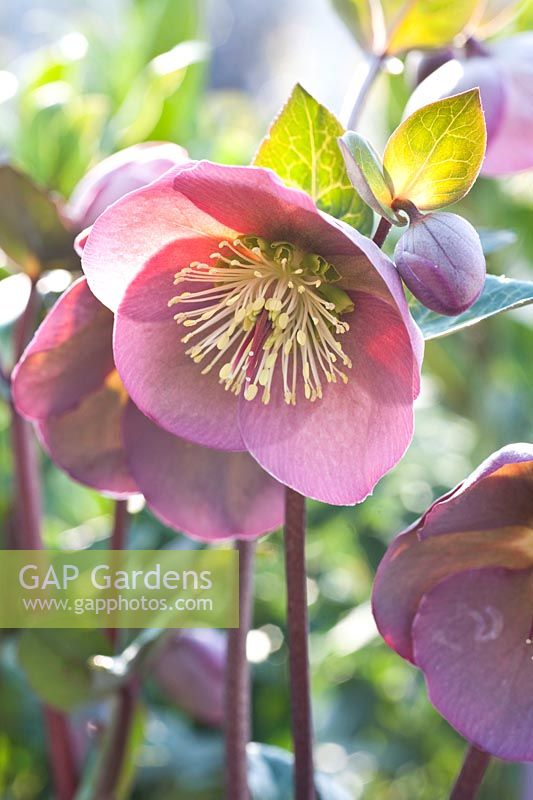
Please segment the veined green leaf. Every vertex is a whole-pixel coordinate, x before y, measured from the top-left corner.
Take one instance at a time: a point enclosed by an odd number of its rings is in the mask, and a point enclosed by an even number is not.
[[[416,111],[401,124],[391,136],[385,148],[383,163],[393,183],[395,201],[408,200],[421,210],[434,210],[458,201],[470,190],[480,170],[484,156],[486,143],[486,131],[478,88],[469,91],[431,103]]]
[[[484,289],[480,297],[470,309],[455,317],[442,316],[426,308],[417,301],[413,299],[410,304],[411,312],[415,320],[421,329],[426,340],[432,339],[448,335],[463,328],[468,327],[496,314],[533,303],[533,282],[510,279],[498,276],[487,275]]]
[[[390,208],[393,197],[390,186],[383,172],[380,158],[369,142],[357,133],[348,130],[339,140],[339,145],[343,154],[349,178],[363,200],[378,214],[385,217],[393,224],[404,224],[404,221]]]
[[[366,234],[370,232],[372,225],[372,213],[350,183],[337,140],[345,130],[332,113],[319,103],[298,84],[261,145],[253,163],[257,166],[272,168],[287,185],[306,191],[314,200],[320,209],[346,222]]]

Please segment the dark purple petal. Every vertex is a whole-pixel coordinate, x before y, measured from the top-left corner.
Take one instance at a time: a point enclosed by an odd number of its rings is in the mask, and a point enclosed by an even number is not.
[[[457,532],[420,540],[415,529],[401,535],[392,542],[379,566],[373,588],[373,611],[380,633],[388,644],[406,659],[413,661],[412,636],[412,623],[422,597],[436,584],[446,577],[466,570],[483,567],[505,567],[509,569],[518,570],[533,564],[533,550],[531,546],[531,528],[519,526],[492,530]]]
[[[515,761],[533,761],[533,646],[526,641],[530,639],[533,613],[533,570],[509,571],[502,569],[481,569],[461,572],[442,581],[424,596],[413,624],[414,658],[425,675],[430,699],[440,713],[467,739],[480,748],[498,757]]]
[[[449,532],[487,529],[510,525],[524,525],[533,527],[533,444],[518,443],[506,446],[489,457],[465,480],[449,493],[435,502],[416,525],[416,529],[422,539]]]

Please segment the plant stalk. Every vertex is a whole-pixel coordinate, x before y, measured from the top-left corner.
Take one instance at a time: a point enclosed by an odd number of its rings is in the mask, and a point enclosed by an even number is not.
[[[347,126],[347,130],[356,130],[365,104],[372,88],[381,71],[384,60],[384,56],[376,55],[369,60],[365,77],[360,87],[355,101],[348,119]]]
[[[381,248],[383,245],[392,226],[392,225],[384,216],[380,220],[377,228],[372,239],[377,246]]]
[[[284,538],[287,596],[287,609],[291,711],[294,748],[294,780],[295,800],[315,800],[313,755],[313,735],[310,673],[308,651],[308,627],[307,594],[305,559],[305,498],[297,492],[287,487],[285,497],[285,527]]]
[[[482,782],[491,758],[489,754],[477,748],[473,745],[470,745],[467,750],[463,764],[454,786],[450,795],[450,800],[473,800],[476,796]]]
[[[249,796],[247,774],[247,761],[246,750],[251,734],[250,672],[246,654],[246,639],[252,622],[253,608],[253,566],[255,545],[252,541],[238,540],[235,545],[239,555],[239,627],[228,630],[228,649],[226,666],[225,725],[226,779],[227,797],[233,800],[248,800]]]
[[[11,425],[15,503],[16,511],[16,539],[17,547],[22,550],[42,550],[41,517],[41,489],[40,474],[32,427],[30,423],[21,417],[11,401]],[[77,769],[71,734],[67,716],[50,707],[43,706],[43,715],[55,796],[59,800],[73,800],[77,783]],[[15,359],[19,359],[34,330],[39,306],[35,285],[33,285],[26,309],[16,328],[13,342]]]

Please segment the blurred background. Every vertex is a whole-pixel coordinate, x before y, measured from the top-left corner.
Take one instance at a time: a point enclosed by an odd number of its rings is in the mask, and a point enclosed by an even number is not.
[[[30,174],[36,182],[66,198],[88,167],[117,149],[148,139],[170,140],[185,146],[193,156],[229,163],[248,163],[273,117],[297,81],[342,118],[363,57],[326,0],[211,0],[8,0],[0,5],[0,155]],[[461,761],[464,743],[429,705],[421,676],[378,640],[369,607],[372,577],[389,540],[490,453],[507,442],[533,439],[531,355],[533,351],[532,311],[517,310],[428,345],[414,442],[406,457],[363,506],[344,510],[311,503],[308,538],[308,571],[317,767],[335,778],[355,800],[444,800]],[[194,720],[162,686],[148,680],[145,687],[146,722],[143,742],[138,751],[134,798],[213,800],[220,798],[221,740],[217,729]],[[290,748],[285,636],[285,604],[280,533],[260,541],[256,567],[254,628],[248,639],[249,658],[253,665],[253,740]],[[0,640],[0,797],[4,800],[34,800],[50,797],[38,700],[19,665],[13,636]],[[480,180],[459,211],[479,228],[511,231],[507,246],[488,256],[489,271],[516,277],[533,277],[533,183],[529,174],[498,182]],[[106,546],[111,520],[112,502],[73,483],[43,458],[45,481],[45,536],[47,547]],[[398,122],[412,86],[415,55],[405,65],[395,60],[372,94],[362,129],[378,149]],[[481,799],[533,798],[525,768],[493,762]],[[161,526],[137,503],[131,533],[131,547],[189,546],[187,541]],[[0,401],[0,546],[5,546],[11,497],[8,406]],[[3,292],[0,280],[0,349],[8,360],[13,296]],[[72,277],[57,269],[39,282],[50,306]],[[533,11],[527,10],[501,34],[533,26]],[[0,251],[0,279],[13,270]]]

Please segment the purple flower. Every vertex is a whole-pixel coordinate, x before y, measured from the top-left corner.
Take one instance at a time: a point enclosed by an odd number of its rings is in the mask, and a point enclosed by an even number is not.
[[[533,760],[533,632],[533,444],[514,444],[495,453],[458,486],[435,502],[419,521],[393,541],[379,567],[373,594],[374,613],[380,632],[390,646],[421,669],[425,675],[430,699],[440,713],[466,738],[480,748],[501,758],[520,761]]]
[[[533,33],[529,32],[516,35],[488,45],[476,46],[471,44],[463,58],[449,61],[426,78],[414,92],[406,110],[406,115],[434,100],[479,86],[486,119],[487,133],[487,150],[482,172],[493,176],[518,172],[533,167],[533,149],[530,142],[533,123]]]
[[[14,370],[12,390],[16,409],[27,418],[35,421],[38,435],[53,461],[78,481],[115,497],[123,497],[141,491],[156,516],[169,525],[202,540],[233,537],[252,538],[279,526],[283,518],[283,488],[265,473],[247,453],[215,451],[180,439],[163,430],[143,415],[130,400],[114,366],[112,347],[113,314],[92,295],[85,279],[80,279],[65,292],[45,319]]]
[[[224,714],[224,677],[226,665],[226,638],[221,631],[207,629],[193,629],[186,631],[177,631],[166,638],[162,646],[157,649],[150,663],[150,673],[169,698],[192,717],[200,722],[215,726],[222,726]]]
[[[456,315],[466,310],[477,300],[483,289],[486,272],[486,264],[479,236],[470,223],[455,214],[443,212],[424,215],[419,214],[412,220],[408,229],[400,238],[395,249],[394,258],[398,271],[413,295],[429,308],[441,314]]]
[[[228,451],[249,451],[261,466],[282,482],[311,497],[338,504],[358,502],[370,493],[376,482],[401,458],[412,437],[414,397],[418,394],[422,338],[409,313],[396,268],[375,245],[352,228],[320,212],[306,193],[285,187],[272,172],[259,168],[222,166],[200,161],[177,168],[150,185],[127,196],[107,210],[92,227],[83,256],[83,267],[94,294],[116,314],[114,334],[115,363],[128,392],[139,408],[166,430],[187,440]]]

